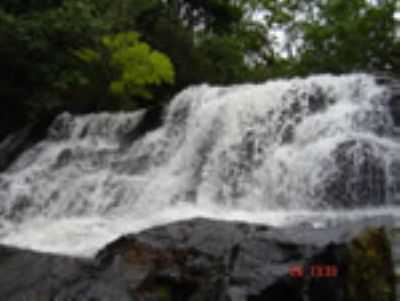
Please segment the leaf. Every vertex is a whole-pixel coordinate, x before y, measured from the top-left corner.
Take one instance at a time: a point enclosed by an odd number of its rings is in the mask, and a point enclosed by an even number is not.
[[[106,35],[101,38],[101,45],[103,49],[99,52],[92,49],[81,49],[75,52],[78,57],[83,61],[89,64],[100,62],[105,62],[105,65],[109,65],[113,73],[113,79],[109,84],[109,90],[111,94],[121,97],[140,97],[149,99],[153,96],[149,87],[160,85],[165,83],[170,84],[174,83],[175,72],[171,60],[164,54],[154,50],[146,43],[140,41],[138,32],[124,32],[113,35]]]
[[[85,48],[84,49],[78,50],[74,52],[77,57],[83,61],[87,63],[96,62],[100,61],[101,58],[99,53],[91,49]]]

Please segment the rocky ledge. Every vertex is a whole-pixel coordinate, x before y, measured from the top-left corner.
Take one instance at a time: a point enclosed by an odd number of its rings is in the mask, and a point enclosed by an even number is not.
[[[79,301],[123,301],[127,300],[144,301],[267,301],[332,301],[395,301],[395,280],[389,242],[386,227],[367,222],[344,224],[323,229],[315,229],[307,225],[279,229],[243,223],[195,219],[158,227],[133,235],[127,235],[106,246],[94,259],[88,260],[38,253],[6,247],[0,248],[0,299],[10,301]]]

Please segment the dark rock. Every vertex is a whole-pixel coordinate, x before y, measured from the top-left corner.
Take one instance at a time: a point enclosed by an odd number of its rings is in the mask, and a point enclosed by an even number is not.
[[[2,141],[0,143],[0,169],[1,171],[7,168],[15,156],[15,153],[19,153],[21,150],[25,148],[24,145],[27,138],[28,138],[31,131],[31,126],[29,126],[15,133],[8,136]]]
[[[395,126],[400,126],[400,83],[398,79],[394,76],[390,74],[386,73],[379,73],[375,74],[375,80],[377,84],[383,85],[389,88],[390,94],[390,99],[388,104]]]
[[[73,127],[74,127],[74,116],[67,112],[64,112],[56,117],[54,121],[49,128],[47,137],[50,139],[57,141],[65,139],[71,136]]]
[[[127,235],[108,245],[92,260],[87,260],[44,254],[4,247],[0,248],[0,300],[24,300],[28,301],[49,300],[65,301],[74,300],[107,300],[208,301],[256,301],[273,300],[316,301],[395,300],[392,260],[385,229],[370,222],[361,222],[337,225],[326,229],[316,229],[306,225],[281,229],[243,223],[196,219],[154,228],[135,235]],[[304,275],[298,278],[290,276],[289,271],[296,267],[303,269]],[[377,224],[385,224],[385,219]]]
[[[23,300],[30,301],[64,300],[132,300],[129,296],[127,290],[127,284],[110,270],[104,275],[97,270],[93,262],[79,259],[47,254],[42,254],[35,252],[5,247],[0,248],[0,292],[1,300],[14,301],[19,301]]]
[[[349,140],[338,145],[333,154],[336,164],[337,172],[324,182],[324,195],[321,199],[325,200],[327,204],[337,208],[350,207],[358,208],[373,205],[377,206],[385,204],[386,198],[386,187],[385,160],[373,149],[380,146],[372,145],[368,141],[358,140]]]
[[[391,98],[389,103],[390,109],[395,126],[400,126],[400,83],[399,86],[395,87],[392,87],[392,93]]]
[[[52,121],[53,120],[48,119],[44,119],[37,123],[28,125],[20,130],[14,133],[9,135],[3,139],[0,143],[0,172],[1,172],[8,168],[18,157],[21,153],[30,148],[41,140],[45,138],[47,134],[47,130]]]
[[[71,134],[73,126],[73,121],[74,117],[70,113],[64,112],[56,117],[55,119],[45,119],[33,124],[28,125],[22,129],[6,137],[0,141],[0,172],[8,168],[21,154],[21,153],[30,148],[40,141],[46,138],[56,141],[68,138]],[[131,144],[134,140],[138,139],[148,132],[162,125],[164,107],[160,106],[156,106],[145,111],[143,117],[137,126],[132,130],[122,134],[120,138],[121,140],[122,146]],[[69,154],[66,153],[62,160],[67,159]]]
[[[145,134],[152,130],[156,129],[162,125],[163,119],[164,107],[160,105],[150,108],[146,110],[143,117],[136,127],[131,131],[123,135],[122,139],[124,144],[129,145],[133,141],[141,137]]]

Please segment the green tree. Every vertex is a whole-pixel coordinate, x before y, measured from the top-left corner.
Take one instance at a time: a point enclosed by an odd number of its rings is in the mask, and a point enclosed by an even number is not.
[[[0,3],[0,60],[1,64],[0,93],[4,108],[0,113],[0,137],[28,122],[51,118],[63,110],[80,113],[109,109],[129,109],[153,104],[166,102],[178,91],[189,85],[204,82],[216,84],[229,84],[247,81],[260,81],[269,78],[327,72],[338,73],[356,71],[387,70],[400,74],[400,60],[399,21],[395,18],[396,0],[310,0],[212,0],[208,1],[190,0],[5,0]],[[284,39],[278,39],[277,32],[283,33]]]
[[[150,87],[165,84],[173,84],[175,75],[173,66],[169,58],[161,52],[153,50],[148,44],[139,40],[139,34],[135,32],[127,32],[114,35],[108,35],[101,37],[100,46],[98,50],[87,48],[76,51],[76,56],[86,63],[94,64],[97,72],[94,77],[89,75],[88,81],[84,80],[83,83],[97,82],[100,72],[106,80],[106,84],[102,83],[103,87],[107,87],[106,92],[111,95],[110,99],[119,99],[120,109],[129,107],[133,108],[140,105],[140,100],[149,99],[153,97]],[[105,106],[101,109],[110,108],[118,108],[118,106],[112,105],[105,103],[98,103]]]
[[[399,46],[399,37],[396,33],[399,24],[395,17],[396,6],[397,0],[382,0],[378,1],[360,0],[332,0],[328,1],[322,0],[305,1],[289,0],[275,1],[265,0],[260,2],[265,12],[265,21],[268,27],[285,33],[286,39],[282,48],[277,54],[286,60],[286,67],[281,69],[285,75],[296,74],[304,74],[328,72],[339,73],[356,71],[395,70],[400,71],[398,56]],[[272,42],[274,31],[269,31],[270,41]]]
[[[62,5],[63,0],[3,0],[0,4],[0,9],[2,9],[9,13],[12,13],[17,15],[29,13],[36,10],[41,10],[51,8]]]
[[[57,7],[54,0],[46,9],[40,10],[34,5],[25,7],[23,14],[11,13],[19,7],[9,7],[8,11],[2,10],[0,5],[0,59],[2,68],[0,79],[0,97],[3,101],[3,109],[0,113],[0,137],[27,123],[47,119],[64,110],[81,111],[79,100],[85,97],[75,86],[76,79],[71,77],[71,70],[75,70],[79,67],[71,53],[71,49],[93,45],[95,37],[104,34],[109,31],[109,25],[103,21],[96,6],[89,0],[76,1],[72,0],[66,0]],[[22,5],[22,1],[14,3]],[[38,1],[34,4],[46,3]]]
[[[200,28],[206,31],[210,31],[218,33],[225,33],[231,31],[233,25],[238,23],[242,19],[244,11],[238,1],[214,0],[205,1],[201,0],[167,0],[166,3],[168,11],[172,18],[180,18],[189,28]]]
[[[300,50],[300,56],[306,68],[312,72],[319,72],[324,71],[337,72],[387,70],[400,67],[392,60],[396,41],[395,32],[395,0],[389,0],[380,1],[376,4],[365,0],[346,1],[342,0],[335,0],[319,6],[319,10],[316,21],[304,22],[303,27],[304,45]]]

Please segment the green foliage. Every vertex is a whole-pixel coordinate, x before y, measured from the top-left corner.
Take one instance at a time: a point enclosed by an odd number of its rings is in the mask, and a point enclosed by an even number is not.
[[[123,98],[134,97],[149,99],[153,96],[148,86],[160,85],[165,83],[169,84],[173,84],[174,80],[174,68],[169,58],[162,53],[154,50],[146,43],[140,41],[138,32],[127,32],[114,35],[107,35],[102,37],[100,43],[100,48],[98,51],[86,48],[81,49],[75,52],[77,56],[83,61],[90,64],[96,64],[99,72],[105,73],[110,72],[109,92],[115,96]],[[95,82],[98,75],[97,73],[96,78],[92,78]]]
[[[35,10],[39,10],[46,9],[58,6],[62,4],[62,0],[3,0],[0,4],[0,9],[2,9],[10,13],[17,14],[17,15],[22,14],[28,13]]]
[[[111,91],[116,94],[129,94],[133,96],[139,96],[147,98],[151,98],[151,92],[145,87],[149,85],[159,85],[165,83],[173,84],[174,80],[174,69],[169,58],[160,52],[152,50],[148,44],[139,41],[139,35],[133,32],[117,34],[116,36],[107,36],[102,39],[102,43],[111,54],[111,65],[116,69],[120,70],[122,76],[111,83]]]
[[[282,1],[272,1],[266,0],[261,2],[267,13],[265,18],[266,24],[270,27],[281,28],[288,37],[282,50],[288,67],[284,69],[287,75],[329,72],[338,73],[357,71],[364,71],[389,70],[400,73],[400,66],[398,58],[399,46],[399,37],[396,33],[399,25],[394,16],[396,9],[396,0],[384,0],[380,1],[358,0],[351,1],[343,0],[337,0],[327,1],[323,0],[303,1],[286,0]]]
[[[42,115],[49,114],[55,111],[60,111],[69,106],[70,100],[64,99],[65,95],[72,89],[72,82],[67,74],[76,68],[74,64],[75,60],[70,53],[71,49],[92,44],[94,36],[107,31],[107,27],[97,15],[96,8],[88,1],[78,1],[66,0],[61,6],[48,9],[42,12],[34,10],[29,14],[19,16],[0,11],[0,40],[3,46],[0,50],[0,57],[2,61],[3,71],[9,75],[1,78],[1,86],[6,88],[0,90],[0,96],[4,99],[10,99],[9,111],[19,111],[20,116],[23,120],[32,119],[40,119]]]
[[[208,77],[207,80],[212,83],[232,83],[246,80],[245,76],[248,69],[244,62],[244,54],[241,43],[232,36],[224,36],[218,37],[214,35],[203,40],[199,46],[199,50],[203,57],[207,58],[206,64]]]
[[[206,82],[217,84],[229,84],[247,81],[262,81],[269,78],[327,72],[339,73],[354,71],[388,70],[400,75],[400,56],[399,21],[395,19],[396,0],[371,1],[367,0],[209,0],[114,0],[5,0],[0,3],[0,58],[3,74],[0,78],[0,96],[4,105],[0,118],[0,136],[19,127],[27,122],[49,118],[64,110],[78,113],[113,109],[126,110],[168,101],[172,95],[188,85]],[[279,41],[277,31],[285,33],[286,39]]]
[[[160,301],[173,301],[171,288],[169,286],[165,285],[161,285],[158,289],[158,297]]]
[[[215,0],[210,0],[206,1],[200,0],[167,0],[167,7],[169,14],[176,18],[179,18],[191,28],[201,26],[204,30],[219,33],[224,33],[231,32],[233,26],[241,21],[243,17],[244,11],[237,1]]]
[[[371,4],[371,2],[362,0],[354,1],[350,1],[336,0],[320,6],[320,12],[317,21],[309,22],[305,22],[303,26],[304,30],[304,39],[307,42],[301,50],[301,56],[306,66],[316,65],[311,70],[320,71],[343,72],[358,70],[374,70],[391,69],[395,67],[392,60],[395,45],[394,35],[395,29],[394,16],[394,1],[382,1],[379,6]],[[323,54],[318,59],[314,58],[317,53]],[[323,24],[320,20],[324,20]]]
[[[0,96],[6,103],[5,110],[15,123],[7,121],[2,128],[14,128],[30,120],[34,121],[67,110],[74,112],[85,112],[108,109],[132,109],[136,105],[147,106],[152,104],[145,99],[153,95],[159,101],[167,101],[174,93],[190,84],[207,82],[227,84],[253,78],[250,67],[245,64],[246,53],[255,54],[261,46],[249,26],[242,24],[244,12],[241,6],[229,1],[196,1],[126,0],[74,0],[10,1],[5,0],[0,7],[0,39],[3,46],[0,50],[0,57],[5,75],[0,81]],[[140,32],[143,41],[130,41],[124,38],[123,45],[105,45],[102,36],[115,37],[119,32]],[[80,56],[76,56],[76,50],[80,50]],[[260,30],[257,36],[263,36]]]
[[[396,299],[393,266],[391,255],[391,246],[384,229],[370,229],[358,238],[353,241],[350,248],[348,249],[349,263],[348,269],[345,276],[345,282],[347,287],[345,300],[350,301],[362,300],[369,301],[393,301]]]

